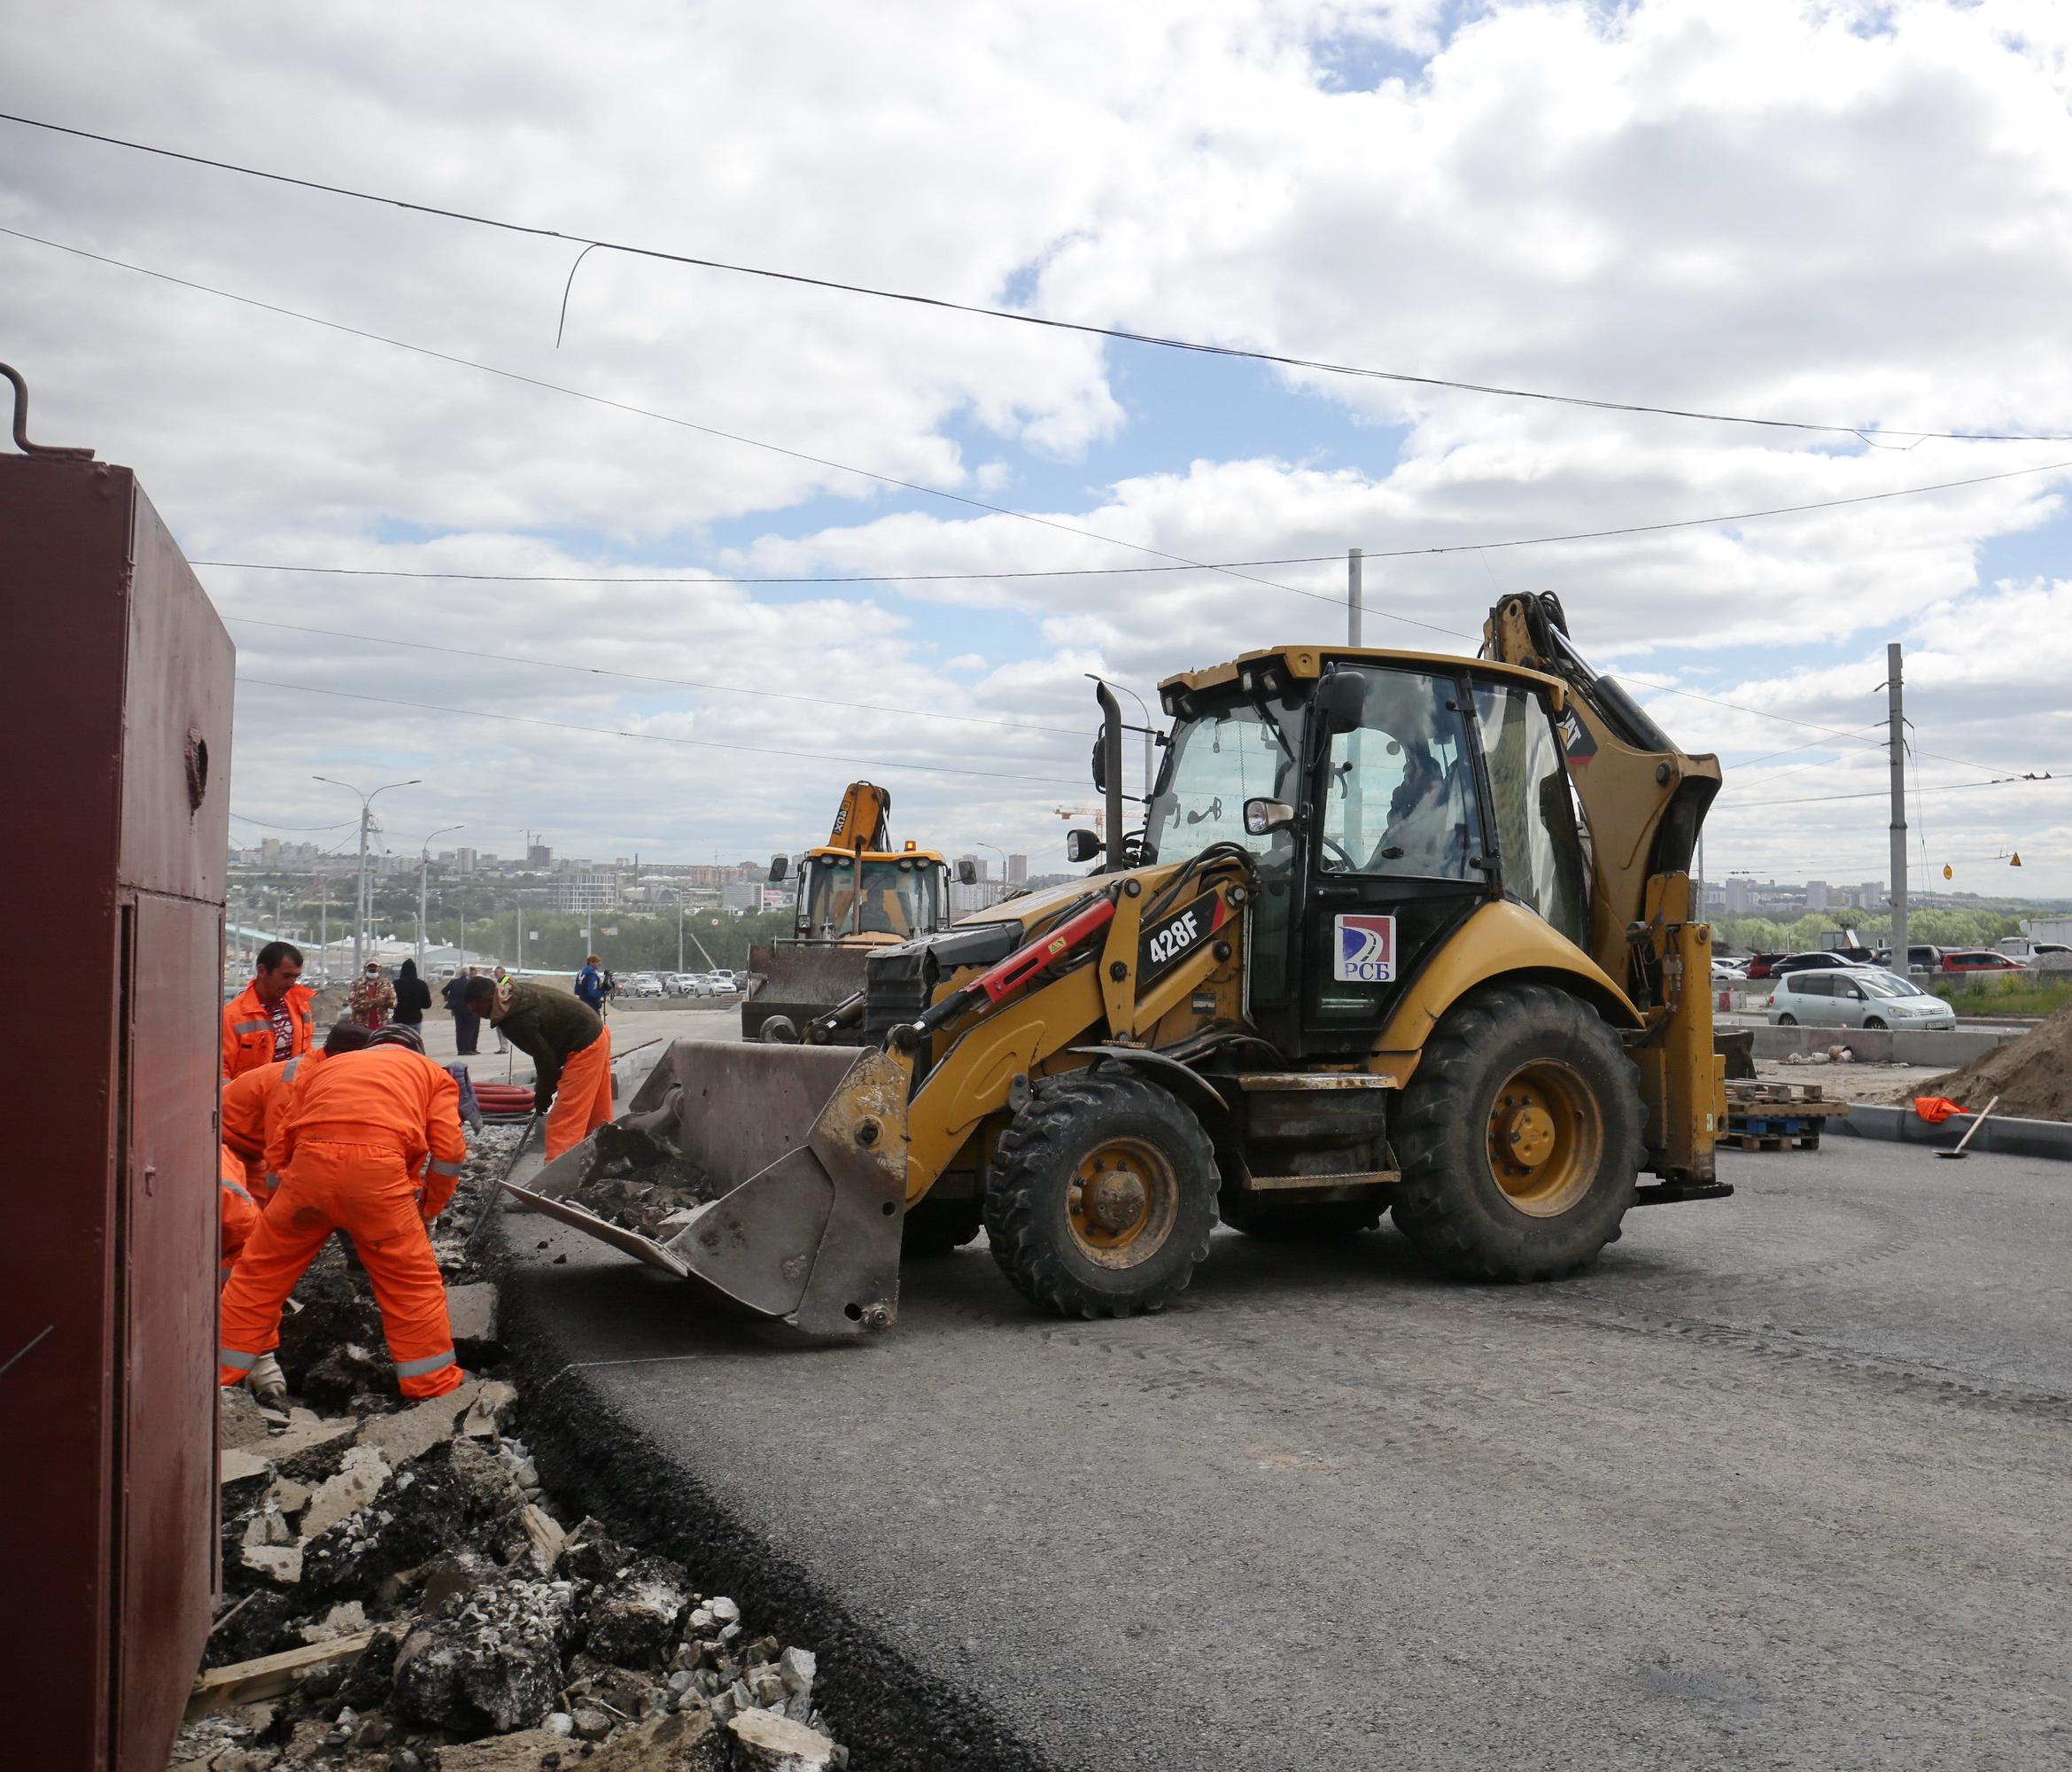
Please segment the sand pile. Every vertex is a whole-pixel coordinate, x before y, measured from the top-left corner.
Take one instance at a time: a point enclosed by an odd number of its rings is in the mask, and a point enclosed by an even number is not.
[[[1917,1093],[1946,1096],[1969,1109],[1982,1108],[1996,1095],[2000,1097],[1996,1115],[2072,1123],[2072,1006],[2066,1006],[2013,1042],[1985,1053],[1967,1066],[1927,1084]]]

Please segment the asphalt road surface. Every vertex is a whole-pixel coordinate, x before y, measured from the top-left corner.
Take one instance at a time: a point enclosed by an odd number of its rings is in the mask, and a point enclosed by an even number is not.
[[[907,1269],[900,1323],[868,1346],[811,1349],[704,1316],[688,1292],[580,1239],[524,1228],[506,1302],[544,1333],[532,1356],[565,1428],[551,1475],[611,1507],[613,1486],[750,1589],[804,1629],[819,1622],[834,1712],[865,1765],[1041,1765],[1091,1768],[2036,1767],[2072,1765],[2072,1167],[1986,1154],[1957,1164],[1886,1144],[1834,1137],[1820,1153],[1725,1156],[1731,1201],[1641,1210],[1590,1276],[1543,1288],[1466,1288],[1433,1280],[1391,1231],[1301,1249],[1221,1232],[1191,1292],[1161,1317],[1089,1325],[1033,1317],[979,1247]]]

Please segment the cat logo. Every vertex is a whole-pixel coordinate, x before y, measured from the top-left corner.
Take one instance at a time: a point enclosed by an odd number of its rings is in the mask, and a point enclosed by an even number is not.
[[[1222,900],[1213,891],[1198,898],[1179,911],[1161,918],[1148,927],[1140,945],[1138,974],[1140,983],[1164,970],[1195,949],[1226,921],[1227,911]]]
[[[1564,708],[1556,719],[1556,726],[1568,761],[1571,766],[1587,765],[1595,755],[1598,747],[1593,735],[1571,706]]]

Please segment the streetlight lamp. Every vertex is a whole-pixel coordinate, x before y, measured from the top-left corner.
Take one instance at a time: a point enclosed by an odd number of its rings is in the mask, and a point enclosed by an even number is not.
[[[992,896],[990,902],[997,904],[1004,894],[1006,884],[1007,856],[1003,847],[989,842],[980,841],[977,846],[987,848],[1000,857],[1002,868],[1001,880],[1002,892]]]
[[[365,793],[351,784],[319,775],[311,779],[345,789],[361,798],[361,810],[359,826],[358,868],[353,949],[353,975],[356,978],[362,970],[369,904],[367,874],[368,840],[372,823],[371,801],[380,793],[401,786],[420,784],[421,777],[387,784]]]
[[[429,843],[438,835],[463,829],[462,825],[440,828],[428,835],[421,847],[420,890],[417,927],[416,957],[421,973],[423,967],[427,932]]]

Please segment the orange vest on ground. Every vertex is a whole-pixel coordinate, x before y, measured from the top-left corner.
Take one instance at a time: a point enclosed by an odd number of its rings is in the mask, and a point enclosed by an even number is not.
[[[305,1082],[291,1086],[288,1108],[265,1152],[266,1170],[285,1178],[301,1140],[385,1146],[398,1152],[408,1174],[423,1175],[425,1214],[434,1216],[450,1199],[466,1155],[455,1079],[431,1059],[400,1045],[384,1045],[332,1055]]]
[[[275,1061],[273,1026],[268,1007],[259,1000],[254,982],[223,1007],[221,1014],[221,1076],[227,1080]],[[298,984],[289,988],[286,999],[292,1028],[291,1058],[308,1052],[312,1043],[314,988]]]

